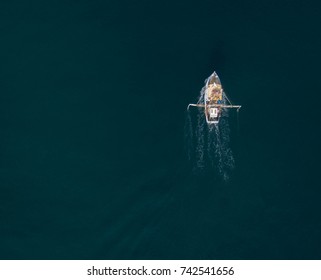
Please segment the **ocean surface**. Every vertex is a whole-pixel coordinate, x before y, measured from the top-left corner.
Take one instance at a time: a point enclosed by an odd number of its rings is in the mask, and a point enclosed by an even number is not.
[[[321,5],[315,1],[179,1],[97,1],[13,1],[0,3],[0,72],[0,259],[321,259],[320,116],[320,19]],[[189,160],[186,142],[186,122],[193,127],[192,145],[197,145],[197,109],[191,109],[189,123],[185,106],[197,101],[205,80],[213,71],[217,71],[226,92],[233,102],[243,105],[238,115],[233,111],[224,120],[229,126],[228,139],[223,140],[226,149],[233,158],[233,166],[225,178],[218,170],[219,160],[213,154],[215,148],[203,149],[205,156],[203,167],[197,166],[196,155]],[[204,127],[203,133],[208,134],[208,128]]]

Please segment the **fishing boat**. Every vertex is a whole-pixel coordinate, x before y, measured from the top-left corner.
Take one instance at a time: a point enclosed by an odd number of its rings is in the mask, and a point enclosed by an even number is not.
[[[222,116],[222,111],[226,108],[236,108],[238,111],[241,107],[241,105],[234,105],[232,104],[223,90],[220,79],[216,73],[217,72],[213,72],[205,81],[205,85],[201,92],[201,96],[199,100],[196,104],[188,104],[187,110],[191,106],[204,108],[204,112],[207,124],[218,124],[221,116]]]

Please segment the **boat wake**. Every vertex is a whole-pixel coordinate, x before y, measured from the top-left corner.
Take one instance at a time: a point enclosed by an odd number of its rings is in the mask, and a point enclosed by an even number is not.
[[[185,139],[187,155],[193,169],[197,174],[201,171],[210,171],[213,176],[213,170],[216,170],[218,175],[225,180],[228,180],[231,173],[235,166],[234,159],[230,146],[230,131],[228,119],[228,109],[237,109],[237,114],[242,105],[233,105],[227,96],[223,89],[219,78],[215,71],[205,81],[205,85],[201,90],[199,98],[196,104],[190,103],[187,107],[185,127]],[[197,110],[191,110],[197,114],[191,114],[189,108],[197,108]]]
[[[234,168],[235,164],[234,158],[231,150],[229,146],[230,140],[230,130],[228,122],[228,112],[224,111],[218,124],[208,124],[204,117],[204,113],[202,109],[198,109],[196,115],[192,115],[188,109],[186,113],[185,130],[185,145],[188,159],[192,166],[193,172],[198,173],[205,171],[211,171],[215,170],[218,175],[224,180],[228,180],[231,172]]]

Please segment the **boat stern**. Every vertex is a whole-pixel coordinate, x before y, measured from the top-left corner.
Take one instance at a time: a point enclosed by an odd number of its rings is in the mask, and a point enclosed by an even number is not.
[[[217,106],[206,106],[205,110],[206,120],[208,124],[218,124],[221,113],[221,108]]]

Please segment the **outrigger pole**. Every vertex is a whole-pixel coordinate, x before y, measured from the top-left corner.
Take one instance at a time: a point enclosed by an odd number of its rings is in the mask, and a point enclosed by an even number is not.
[[[225,108],[237,108],[237,110],[238,112],[241,107],[241,105],[227,105],[213,104],[211,105],[207,105],[210,107]],[[190,104],[187,106],[187,110],[188,110],[190,106],[198,107],[202,107],[203,108],[207,106],[203,104]]]
[[[229,108],[237,108],[237,112],[240,110],[241,106],[242,105],[233,105],[231,101],[229,99],[225,93],[224,95],[225,97],[230,104],[231,105],[225,105],[222,107]]]
[[[190,106],[199,107],[205,107],[205,105],[199,104],[190,104],[187,106],[187,110],[188,110]]]
[[[208,106],[212,107],[223,108],[237,108],[237,111],[239,111],[241,107],[241,105],[233,105],[225,93],[224,95],[230,105],[218,104],[204,105],[206,104],[189,104],[187,108],[187,110],[188,110],[190,106],[198,107],[202,107],[203,108]]]

